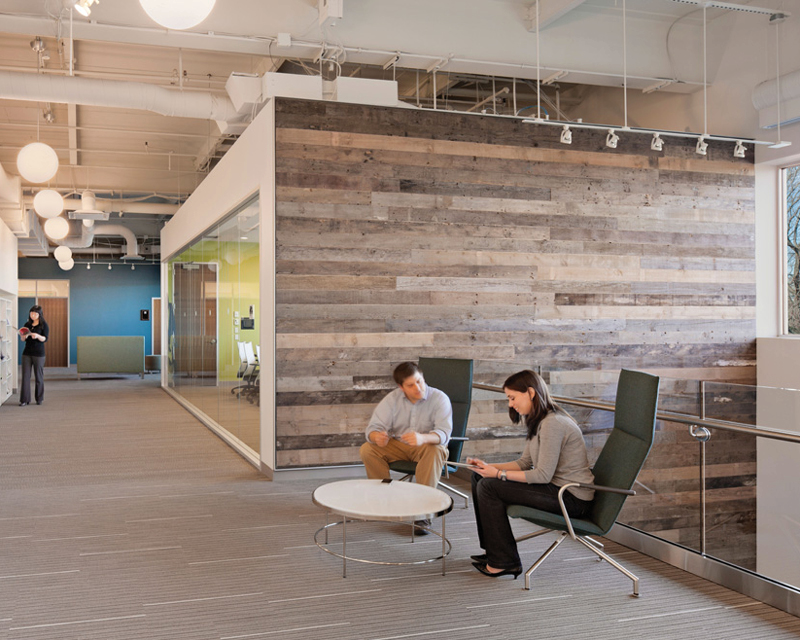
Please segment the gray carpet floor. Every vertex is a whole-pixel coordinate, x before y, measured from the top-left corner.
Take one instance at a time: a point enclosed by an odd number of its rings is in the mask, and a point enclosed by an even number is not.
[[[125,640],[129,639],[212,640],[287,638],[398,640],[402,638],[551,638],[776,639],[800,637],[800,619],[610,542],[606,549],[641,577],[642,598],[630,597],[630,581],[568,540],[534,575],[531,592],[522,590],[522,579],[486,579],[472,568],[468,556],[478,551],[472,512],[458,507],[446,517],[447,534],[453,545],[444,577],[438,564],[398,567],[348,563],[348,578],[342,578],[340,560],[317,549],[313,535],[325,522],[324,514],[310,502],[313,489],[327,480],[268,481],[159,389],[156,378],[123,377],[77,381],[66,376],[48,381],[45,404],[20,408],[16,396],[0,408],[0,639],[36,639]],[[437,555],[440,542],[431,536],[409,543],[407,526],[355,522],[348,525],[348,550],[367,558],[409,561]],[[552,539],[547,535],[524,544],[523,560],[530,564]]]

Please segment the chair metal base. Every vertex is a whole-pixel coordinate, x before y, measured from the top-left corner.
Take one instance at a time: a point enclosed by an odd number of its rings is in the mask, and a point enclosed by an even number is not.
[[[453,487],[449,485],[444,482],[440,481],[439,485],[445,489],[463,498],[465,501],[464,509],[469,509],[469,502],[470,496]]]
[[[597,555],[600,561],[605,560],[612,566],[632,580],[633,584],[633,589],[632,596],[639,597],[639,578],[620,564],[603,551],[604,547],[600,542],[588,536],[575,535],[575,540]],[[525,573],[525,578],[524,589],[530,590],[530,579],[532,574],[555,550],[570,534],[565,531],[561,531],[559,536]],[[529,534],[527,534],[516,539],[517,542],[527,540],[548,533],[556,531],[548,529],[541,529]]]

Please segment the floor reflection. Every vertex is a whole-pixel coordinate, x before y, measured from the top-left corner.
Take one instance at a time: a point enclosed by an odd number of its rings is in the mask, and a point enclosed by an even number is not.
[[[178,378],[174,390],[184,398],[253,450],[257,455],[260,451],[260,411],[257,391],[243,393],[235,389],[241,385],[240,381],[220,382],[216,385],[205,383],[202,378]]]

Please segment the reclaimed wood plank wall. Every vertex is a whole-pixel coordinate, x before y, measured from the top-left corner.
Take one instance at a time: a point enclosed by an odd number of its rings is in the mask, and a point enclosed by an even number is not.
[[[280,469],[357,463],[364,427],[375,404],[392,386],[389,373],[398,362],[424,356],[475,358],[477,380],[496,385],[516,369],[541,367],[557,395],[612,398],[617,372],[622,367],[648,370],[666,377],[754,383],[755,347],[754,158],[734,159],[730,143],[710,143],[707,157],[696,156],[693,140],[668,139],[663,152],[650,151],[650,135],[623,133],[618,149],[605,148],[605,131],[577,130],[570,146],[559,144],[559,128],[491,117],[278,98],[276,105],[277,464]],[[696,469],[696,445],[676,425],[660,425],[659,442],[643,476],[656,488],[631,504],[630,518],[671,533],[683,543],[697,537],[697,487],[687,488]],[[755,513],[755,486],[739,487],[754,474],[754,442],[734,438],[735,446],[717,447],[710,476],[730,488],[708,511],[728,534],[739,510]],[[503,398],[486,392],[475,394],[467,451],[491,459],[508,459],[523,447],[519,430],[510,428]],[[607,417],[576,411],[595,455],[610,425]],[[697,409],[697,398],[674,382],[663,396],[669,408]],[[745,557],[755,534],[751,517],[738,518]]]

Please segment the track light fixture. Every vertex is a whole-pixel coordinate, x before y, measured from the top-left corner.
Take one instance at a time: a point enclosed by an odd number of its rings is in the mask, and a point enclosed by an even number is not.
[[[706,156],[707,154],[708,143],[705,142],[705,138],[701,136],[698,140],[696,146],[696,154]]]
[[[606,146],[613,149],[617,148],[619,140],[619,136],[615,134],[615,129],[609,129],[606,139]]]
[[[564,144],[572,144],[572,132],[569,125],[564,125],[560,137],[560,142]]]
[[[87,18],[91,13],[91,8],[92,4],[99,4],[99,0],[78,0],[73,4],[74,9]]]
[[[651,150],[656,151],[662,151],[663,149],[664,140],[661,138],[659,133],[654,133],[650,146]]]
[[[741,140],[736,142],[733,154],[735,158],[744,158],[746,153],[747,149]]]
[[[553,73],[545,78],[541,81],[541,85],[550,85],[568,75],[568,71],[562,70]]]

